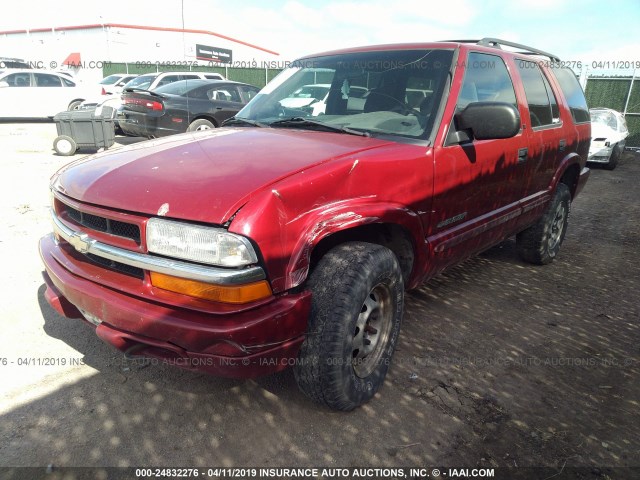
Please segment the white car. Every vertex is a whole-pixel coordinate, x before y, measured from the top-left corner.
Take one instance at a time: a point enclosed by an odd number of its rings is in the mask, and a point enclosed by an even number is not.
[[[625,147],[626,139],[629,133],[624,116],[620,113],[614,110],[606,108],[594,108],[590,109],[591,125],[591,143],[588,157],[588,161],[603,164],[604,168],[612,170],[616,167],[620,157]]]
[[[13,69],[0,72],[0,118],[43,118],[52,117],[60,111],[75,109],[87,96],[87,89],[78,85],[66,75],[48,71],[25,69]]]
[[[79,110],[90,110],[95,109],[101,106],[108,106],[116,110],[122,105],[121,94],[115,94],[113,95],[108,95],[94,96],[82,102],[77,108]]]
[[[123,90],[128,89],[153,90],[158,87],[181,80],[196,79],[226,80],[224,76],[218,73],[210,72],[199,72],[194,71],[190,72],[165,72],[142,74],[133,79],[123,86]]]
[[[103,95],[120,94],[127,83],[138,76],[138,74],[128,74],[113,74],[108,76],[104,78],[99,83],[101,89],[101,94]]]
[[[83,101],[79,106],[77,110],[90,110],[103,107],[108,106],[116,110],[121,106],[121,95],[109,95]]]
[[[313,116],[317,116],[325,112],[326,105],[325,100],[327,98],[331,85],[329,84],[312,84],[303,86],[296,90],[288,97],[281,100],[280,104],[283,108],[290,109],[303,110],[308,112]]]
[[[100,95],[93,95],[82,102],[77,108],[81,110],[92,109],[102,104],[110,106],[116,109],[121,105],[120,96],[125,85],[139,75],[137,74],[114,74],[106,77],[98,83],[101,88]]]
[[[298,89],[288,97],[281,100],[280,105],[284,108],[301,110],[313,116],[317,116],[325,113],[326,109],[326,101],[331,85],[329,84],[313,84],[303,86]],[[365,103],[365,97],[368,92],[367,88],[356,86],[349,86],[347,92],[347,110],[358,111],[362,111]]]

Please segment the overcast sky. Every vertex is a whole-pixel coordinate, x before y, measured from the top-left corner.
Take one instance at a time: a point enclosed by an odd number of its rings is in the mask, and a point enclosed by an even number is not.
[[[280,53],[283,60],[290,60],[302,55],[337,48],[370,44],[467,38],[495,37],[523,43],[555,54],[564,60],[598,60],[603,61],[640,60],[640,0],[587,0],[579,1],[557,0],[513,1],[492,0],[486,1],[456,0],[439,1],[399,0],[373,0],[365,2],[346,0],[275,0],[269,1],[247,0],[184,0],[184,28],[209,30],[246,41]],[[125,23],[152,26],[183,27],[181,0],[172,0],[160,2],[111,0],[98,2],[83,0],[22,0],[20,10],[5,8],[0,19],[0,30],[51,27],[96,23]]]

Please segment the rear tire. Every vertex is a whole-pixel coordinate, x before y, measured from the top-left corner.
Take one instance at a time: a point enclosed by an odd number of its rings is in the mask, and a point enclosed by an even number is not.
[[[58,154],[62,156],[69,156],[74,155],[78,148],[77,144],[74,139],[68,136],[64,135],[60,135],[54,140],[53,147]]]
[[[77,110],[79,110],[78,109],[82,102],[82,100],[76,100],[72,102],[71,102],[68,107],[68,111]]]
[[[604,164],[603,167],[604,168],[608,170],[613,170],[617,167],[619,160],[621,156],[621,152],[619,148],[618,144],[617,144],[613,146],[611,155],[609,159],[608,163]]]
[[[192,122],[189,126],[187,130],[188,132],[192,132],[206,130],[210,129],[215,128],[214,124],[208,120],[204,119],[197,119]]]
[[[401,269],[395,256],[389,249],[379,245],[362,242],[349,242],[334,248],[324,255],[309,278],[308,287],[312,293],[312,303],[307,335],[294,368],[295,378],[301,390],[314,401],[338,410],[349,411],[371,399],[383,384],[399,334],[403,310],[404,287]]]
[[[521,258],[530,263],[542,265],[551,263],[558,253],[566,232],[570,210],[571,196],[568,186],[560,182],[557,187],[549,206],[543,216],[532,226],[518,234],[516,238],[518,252]]]

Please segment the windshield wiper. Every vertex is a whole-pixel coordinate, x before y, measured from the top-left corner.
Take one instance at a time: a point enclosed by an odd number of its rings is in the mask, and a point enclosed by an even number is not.
[[[289,127],[298,128],[296,127],[305,128],[322,128],[330,131],[368,137],[371,136],[369,132],[354,129],[347,127],[331,125],[315,120],[303,117],[294,117],[278,120],[270,123],[269,126],[274,127]]]
[[[263,123],[252,120],[236,117],[232,117],[222,122],[222,126],[236,125],[241,126],[239,125],[244,125],[262,127],[266,127],[269,126]]]

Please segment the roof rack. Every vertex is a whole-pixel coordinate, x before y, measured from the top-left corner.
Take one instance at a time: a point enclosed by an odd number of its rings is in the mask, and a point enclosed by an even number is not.
[[[487,37],[479,40],[447,40],[448,42],[465,43],[472,43],[483,46],[492,47],[500,49],[504,46],[512,47],[524,51],[516,53],[531,54],[535,54],[544,56],[555,62],[561,62],[558,56],[550,53],[520,44],[495,38]]]

